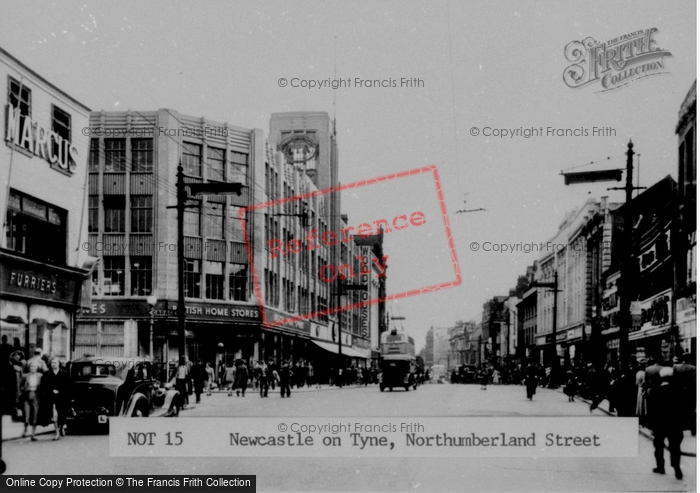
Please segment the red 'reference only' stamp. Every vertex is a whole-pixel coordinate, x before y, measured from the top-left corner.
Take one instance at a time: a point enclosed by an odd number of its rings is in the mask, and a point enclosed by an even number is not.
[[[244,234],[247,254],[253,276],[254,288],[264,323],[272,326],[289,324],[384,302],[461,285],[462,279],[437,167],[432,165],[338,186],[256,204],[240,210],[240,218]],[[267,237],[262,258],[294,260],[303,254],[317,250],[322,246],[330,248],[355,241],[359,245],[365,245],[382,235],[383,251],[380,259],[375,255],[358,255],[355,262],[341,262],[337,265],[331,259],[316,266],[316,272],[311,272],[320,282],[329,284],[331,295],[337,294],[339,281],[354,284],[385,278],[388,286],[395,275],[387,276],[387,265],[391,265],[392,273],[409,272],[422,264],[402,255],[404,249],[418,251],[422,238],[426,238],[425,251],[446,252],[449,257],[449,266],[439,272],[439,277],[449,274],[450,280],[438,280],[417,272],[415,278],[425,280],[425,285],[413,286],[409,283],[399,281],[395,284],[404,288],[392,293],[388,288],[383,296],[363,296],[361,301],[330,308],[291,315],[284,319],[267,320],[263,292],[260,280],[263,276],[256,266],[255,253],[247,233],[246,220],[247,213],[259,213],[290,203],[296,203],[337,193],[351,191],[356,198],[357,193],[374,185],[384,184],[401,179],[408,185],[408,179],[414,177],[432,178],[435,196],[427,191],[427,183],[423,183],[420,194],[423,204],[409,193],[399,195],[399,199],[386,206],[387,213],[356,223],[341,224],[336,230],[320,231],[312,226],[304,228],[304,233],[301,238]],[[271,215],[289,216],[294,214],[276,213]],[[435,244],[439,237],[445,238],[441,244]],[[431,259],[425,258],[425,269]],[[397,245],[397,241],[406,239],[404,243]],[[439,225],[444,237],[436,229]],[[383,188],[381,194],[389,195]]]

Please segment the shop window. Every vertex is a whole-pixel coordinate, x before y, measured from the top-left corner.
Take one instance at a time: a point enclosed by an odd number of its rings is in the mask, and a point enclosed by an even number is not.
[[[213,299],[224,300],[224,283],[223,262],[212,262],[208,261],[206,264],[206,269],[207,273],[206,276],[205,297],[208,299]]]
[[[99,195],[90,195],[88,198],[88,232],[99,232]]]
[[[210,238],[215,238],[220,239],[224,238],[224,226],[225,222],[224,217],[224,204],[216,203],[208,203],[205,216],[205,235]]]
[[[247,288],[248,282],[247,265],[243,264],[229,264],[229,300],[234,301],[247,301]]]
[[[96,350],[98,343],[98,322],[76,322],[75,327],[75,344],[76,348],[75,352],[77,356],[82,356],[85,354],[94,354],[93,346]],[[85,351],[88,347],[91,350]]]
[[[99,295],[99,270],[97,269],[93,269],[91,276],[92,294],[93,295]]]
[[[16,80],[10,77],[9,82],[9,90],[8,101],[11,108],[14,109],[19,108],[19,114],[24,118],[20,118],[20,122],[18,135],[21,137],[23,133],[26,122],[26,118],[31,118],[31,90]]]
[[[131,139],[132,156],[131,171],[134,172],[153,172],[153,139]]]
[[[152,290],[152,257],[141,257],[131,256],[131,294],[134,296],[147,296],[151,294]]]
[[[105,172],[124,172],[126,169],[126,139],[105,139]]]
[[[212,147],[207,147],[207,178],[211,180],[221,181],[225,181],[225,151],[226,150]]]
[[[191,176],[201,177],[202,175],[201,169],[202,153],[202,146],[197,144],[189,143],[183,143],[182,164],[184,173]]]
[[[104,232],[121,233],[125,232],[125,203],[126,201],[124,196],[105,196],[103,200],[105,220]]]
[[[104,285],[103,294],[109,296],[119,296],[124,295],[125,291],[124,281],[125,279],[125,258],[116,256],[115,257],[107,256],[103,257],[104,267]]]
[[[88,168],[89,172],[95,173],[99,172],[99,161],[100,154],[99,147],[99,139],[95,138],[90,139],[90,145],[88,163]]]
[[[101,354],[112,356],[123,356],[124,342],[124,322],[102,322],[102,330],[99,337],[100,347],[99,349]]]
[[[66,212],[49,204],[12,190],[9,197],[6,221],[7,225],[6,234],[6,242],[7,248],[37,260],[58,264],[65,264],[66,250]]]
[[[185,265],[184,271],[185,279],[185,296],[191,298],[200,298],[201,296],[200,286],[201,280],[201,261],[193,259],[184,259]]]
[[[148,233],[152,232],[153,222],[153,196],[143,196],[135,195],[131,197],[131,233]]]

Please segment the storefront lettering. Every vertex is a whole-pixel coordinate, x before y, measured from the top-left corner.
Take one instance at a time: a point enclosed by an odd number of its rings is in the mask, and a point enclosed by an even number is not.
[[[12,271],[10,275],[9,284],[22,288],[26,288],[43,292],[47,292],[55,294],[57,291],[57,282],[49,279],[38,277],[24,273]]]
[[[668,296],[663,296],[655,299],[651,304],[649,308],[642,308],[642,325],[649,323],[653,326],[659,326],[667,324],[669,321],[669,307],[668,307],[670,300]]]
[[[79,156],[77,148],[54,131],[48,130],[36,122],[32,121],[30,117],[20,114],[19,109],[7,104],[7,112],[6,141],[22,148],[47,161],[57,170],[67,174],[75,173]]]

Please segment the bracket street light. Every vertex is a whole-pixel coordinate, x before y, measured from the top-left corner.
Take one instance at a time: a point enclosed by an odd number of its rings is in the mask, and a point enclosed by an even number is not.
[[[558,359],[556,351],[557,321],[557,300],[558,298],[557,293],[562,291],[558,289],[558,271],[555,270],[554,275],[554,282],[539,282],[537,281],[530,283],[530,288],[534,287],[541,288],[548,288],[554,295],[553,309],[552,342],[552,362],[553,366],[558,366]]]
[[[177,168],[177,222],[178,230],[178,303],[177,308],[179,351],[181,357],[186,357],[186,341],[185,320],[186,316],[184,278],[184,212],[187,207],[186,202],[189,196],[210,195],[224,195],[231,194],[242,195],[242,189],[245,185],[241,183],[184,183],[184,170],[181,164]]]

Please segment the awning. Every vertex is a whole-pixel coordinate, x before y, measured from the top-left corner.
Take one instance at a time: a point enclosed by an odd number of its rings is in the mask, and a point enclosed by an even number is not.
[[[326,350],[337,355],[338,351],[338,345],[334,343],[325,342],[311,339],[313,340],[311,341],[321,348]],[[367,359],[368,357],[356,350],[352,348],[346,346],[342,346],[342,354],[346,356],[351,357]]]

